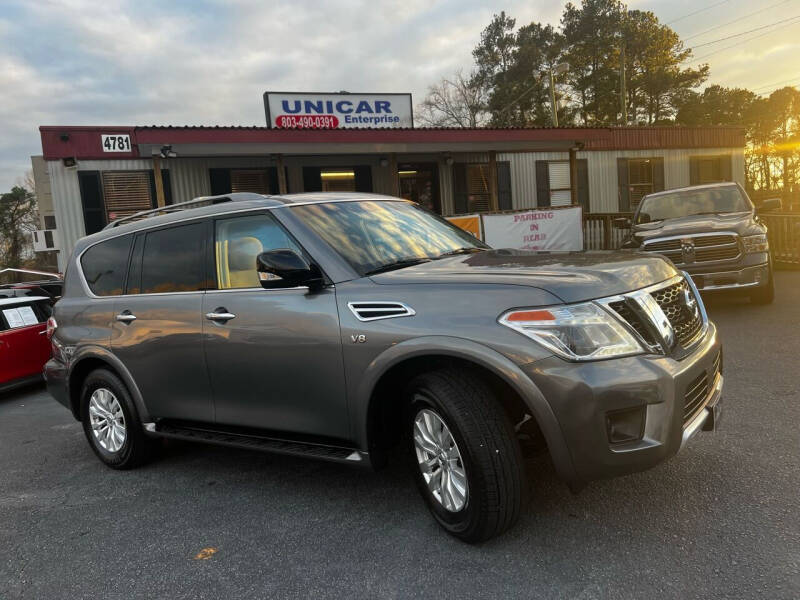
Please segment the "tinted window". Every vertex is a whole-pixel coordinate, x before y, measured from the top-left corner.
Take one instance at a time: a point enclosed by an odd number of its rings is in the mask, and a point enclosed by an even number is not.
[[[203,256],[205,224],[197,223],[189,225],[146,233],[143,255],[141,281],[141,293],[184,292],[204,289]]]
[[[85,278],[92,293],[98,296],[112,296],[122,294],[124,280],[132,238],[131,234],[108,240],[92,246],[82,255],[81,264]]]
[[[47,302],[34,302],[0,306],[0,331],[2,331],[35,325],[45,322],[52,313],[52,309]]]
[[[736,186],[724,186],[722,187],[678,191],[645,197],[640,204],[636,222],[643,223],[694,215],[744,212],[752,210],[752,205]]]
[[[249,216],[218,220],[216,224],[215,252],[218,287],[222,289],[260,287],[256,264],[256,258],[260,253],[271,250],[289,248],[301,254],[300,249],[271,215],[253,215]]]

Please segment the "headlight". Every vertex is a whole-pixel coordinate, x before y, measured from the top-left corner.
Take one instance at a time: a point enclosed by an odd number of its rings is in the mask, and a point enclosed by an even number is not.
[[[749,254],[770,251],[766,234],[758,234],[756,235],[746,236],[742,237],[745,253]]]
[[[560,356],[569,360],[582,361],[624,356],[641,353],[643,349],[630,332],[610,314],[594,303],[587,303],[574,305],[552,307],[548,308],[510,311],[499,317],[499,322],[538,342]]]

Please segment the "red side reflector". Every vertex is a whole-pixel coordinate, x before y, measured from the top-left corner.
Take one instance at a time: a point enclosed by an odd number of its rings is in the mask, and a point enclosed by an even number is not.
[[[528,321],[539,321],[556,320],[556,318],[550,311],[544,310],[534,310],[530,311],[520,311],[512,313],[507,317],[507,321],[511,322]]]

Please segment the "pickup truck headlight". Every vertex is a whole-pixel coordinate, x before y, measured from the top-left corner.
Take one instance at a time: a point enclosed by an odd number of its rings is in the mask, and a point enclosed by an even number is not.
[[[752,253],[769,252],[769,247],[766,233],[747,236],[742,237],[745,253],[749,254]]]
[[[593,302],[573,305],[510,311],[500,316],[499,323],[511,328],[543,345],[562,358],[575,361],[584,361],[623,356],[642,353],[643,349],[630,332],[610,314]]]

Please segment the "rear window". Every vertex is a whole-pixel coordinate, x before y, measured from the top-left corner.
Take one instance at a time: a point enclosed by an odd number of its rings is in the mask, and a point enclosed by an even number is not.
[[[92,293],[98,296],[113,296],[122,294],[130,247],[132,240],[132,235],[126,235],[96,244],[88,249],[81,258],[81,265],[85,279]]]
[[[169,293],[201,290],[206,287],[204,274],[203,259],[205,223],[197,223],[146,233],[143,251],[141,273],[141,293]],[[135,288],[137,282],[131,282]]]

